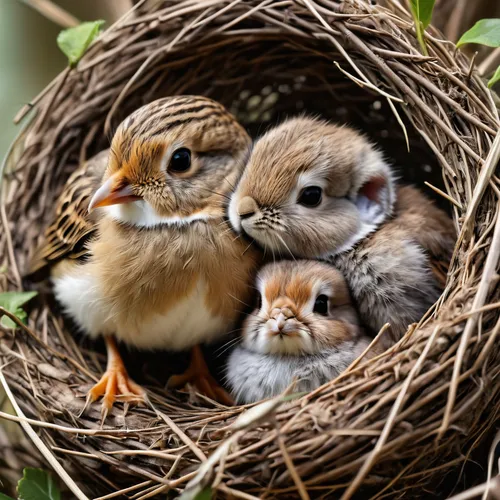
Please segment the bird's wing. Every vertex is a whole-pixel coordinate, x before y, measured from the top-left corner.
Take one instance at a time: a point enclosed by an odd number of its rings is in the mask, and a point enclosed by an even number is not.
[[[77,260],[87,256],[86,244],[96,228],[96,220],[88,211],[89,200],[101,182],[107,165],[109,150],[105,150],[90,159],[75,170],[68,180],[58,200],[55,217],[51,225],[47,228],[44,241],[36,250],[30,262],[28,275],[34,275],[62,260],[67,259]]]

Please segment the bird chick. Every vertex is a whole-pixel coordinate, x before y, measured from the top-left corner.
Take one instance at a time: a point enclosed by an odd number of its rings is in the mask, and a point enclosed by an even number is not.
[[[282,261],[264,266],[259,272],[257,278],[257,288],[259,295],[259,307],[244,320],[241,342],[231,353],[228,362],[226,376],[232,392],[239,403],[249,403],[280,394],[296,379],[296,391],[310,391],[333,379],[349,366],[369,345],[370,340],[363,332],[345,280],[341,273],[331,265],[315,261],[300,260],[296,261]]]
[[[229,210],[230,221],[236,231],[245,232],[263,247],[275,254],[327,260],[339,268],[348,281],[350,289],[364,323],[377,332],[387,321],[392,325],[386,340],[391,342],[401,337],[410,323],[417,321],[439,297],[443,276],[432,272],[437,268],[432,261],[449,262],[455,237],[451,219],[413,187],[397,188],[391,168],[382,155],[365,137],[349,127],[341,127],[316,119],[304,117],[291,119],[271,130],[256,142],[242,177],[231,199]]]
[[[83,331],[91,336],[105,336],[108,353],[108,367],[102,378],[89,392],[89,401],[104,395],[102,411],[107,412],[117,397],[122,400],[144,398],[144,391],[129,378],[119,354],[113,336],[131,346],[143,349],[193,350],[192,363],[186,374],[172,378],[175,386],[191,381],[202,393],[228,403],[230,399],[210,375],[197,345],[214,340],[228,332],[240,315],[241,302],[246,302],[252,293],[249,287],[259,256],[258,252],[234,236],[225,218],[225,205],[232,187],[241,173],[251,142],[246,132],[223,106],[207,98],[194,96],[178,96],[157,100],[137,110],[121,123],[113,138],[110,151],[85,164],[71,176],[59,200],[55,221],[48,230],[46,240],[33,259],[32,272],[49,267],[56,297],[67,313]]]

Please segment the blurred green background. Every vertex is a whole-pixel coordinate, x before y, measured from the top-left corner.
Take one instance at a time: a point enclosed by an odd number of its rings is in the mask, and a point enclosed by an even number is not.
[[[36,96],[66,65],[66,59],[57,46],[56,39],[59,32],[70,24],[89,20],[104,19],[107,27],[132,6],[132,0],[57,0],[53,2],[46,0],[0,0],[0,118],[2,125],[0,132],[0,162],[4,157],[19,128],[13,124],[13,118],[22,107]],[[0,419],[0,491],[14,495],[13,488],[20,476],[23,468],[27,466],[40,466],[38,455],[24,436],[17,424]],[[0,411],[14,412],[8,403],[0,386]],[[68,14],[57,15],[57,6],[62,7]],[[54,15],[54,6],[57,21],[52,19]],[[37,8],[45,12],[44,16]]]
[[[55,22],[49,19],[34,8],[51,9],[50,3],[43,0],[0,0],[0,114],[2,125],[0,136],[0,158],[4,157],[8,147],[17,132],[17,127],[13,125],[13,118],[20,108],[38,94],[66,65],[65,58],[58,48],[56,42],[57,35],[63,28]],[[79,21],[102,19],[107,21],[107,27],[132,5],[131,0],[57,0],[56,4],[64,9]]]

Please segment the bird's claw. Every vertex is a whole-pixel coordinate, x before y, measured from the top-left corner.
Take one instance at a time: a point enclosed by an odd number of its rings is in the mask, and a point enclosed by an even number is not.
[[[84,410],[90,404],[98,399],[102,396],[102,401],[101,414],[102,422],[104,422],[115,401],[137,404],[147,402],[146,394],[143,388],[132,380],[130,378],[124,366],[118,364],[107,369],[100,379],[88,392]]]
[[[205,363],[203,358],[196,352],[188,368],[183,374],[170,376],[166,387],[176,389],[183,388],[188,383],[194,386],[198,392],[206,396],[211,399],[227,406],[231,406],[235,404],[234,400],[226,390],[222,388],[210,373]]]

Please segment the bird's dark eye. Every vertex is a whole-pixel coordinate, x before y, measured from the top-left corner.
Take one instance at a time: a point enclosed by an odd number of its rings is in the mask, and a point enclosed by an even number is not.
[[[317,297],[315,302],[313,311],[324,316],[328,315],[328,298],[326,295],[322,294]]]
[[[315,186],[309,186],[304,189],[301,193],[298,199],[298,203],[307,207],[314,207],[318,206],[321,202],[322,198],[322,188]]]
[[[169,170],[173,172],[177,172],[180,173],[185,172],[190,169],[191,163],[191,153],[189,149],[185,148],[178,148],[173,154],[170,161]]]

